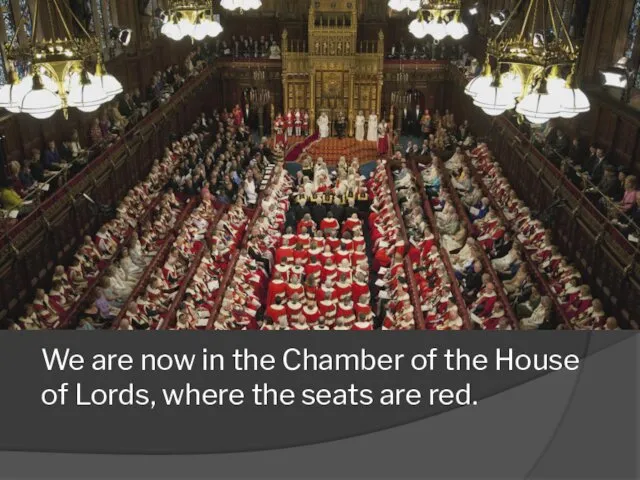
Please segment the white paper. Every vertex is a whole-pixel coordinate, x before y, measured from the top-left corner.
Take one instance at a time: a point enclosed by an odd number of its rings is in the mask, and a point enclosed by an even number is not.
[[[209,321],[208,318],[199,318],[196,323],[196,326],[199,327],[204,327],[208,326]]]

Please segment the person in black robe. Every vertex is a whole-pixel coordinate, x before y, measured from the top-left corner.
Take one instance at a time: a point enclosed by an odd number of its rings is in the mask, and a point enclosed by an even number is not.
[[[345,137],[347,125],[346,118],[343,112],[339,112],[336,122],[336,130],[339,139],[343,139]]]

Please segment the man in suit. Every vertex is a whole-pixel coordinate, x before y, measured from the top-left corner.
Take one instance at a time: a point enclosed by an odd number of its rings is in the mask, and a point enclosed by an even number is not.
[[[118,108],[120,112],[124,117],[129,118],[133,113],[135,109],[135,106],[131,98],[129,93],[124,93],[119,103]]]
[[[593,165],[587,172],[588,177],[593,184],[597,185],[602,179],[604,175],[604,170],[607,163],[605,154],[603,148],[596,148],[596,157]]]

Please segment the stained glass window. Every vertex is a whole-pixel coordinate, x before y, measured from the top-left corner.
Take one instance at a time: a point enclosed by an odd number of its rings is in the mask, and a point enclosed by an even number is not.
[[[95,0],[95,21],[96,25],[95,32],[100,38],[101,44],[103,49],[106,47],[104,27],[105,23],[104,24],[104,19],[103,0]]]
[[[112,21],[113,21],[112,17],[111,8],[111,0],[104,0],[105,4],[105,36],[108,36],[110,30],[112,26]]]
[[[2,54],[0,60],[1,60],[0,65],[0,85],[3,85],[7,83],[7,77],[5,69],[4,54]]]
[[[631,60],[633,53],[636,43],[639,29],[640,25],[640,0],[636,0],[632,14],[628,34],[627,48],[625,52],[625,56]]]
[[[634,52],[636,49],[636,45],[639,40],[638,35],[640,28],[640,0],[635,0],[631,20],[628,31],[628,35],[627,44],[625,52],[625,56],[632,62]],[[640,88],[640,70],[636,75],[634,86],[636,88]]]
[[[21,17],[21,21],[23,21],[24,26],[24,30],[27,36],[31,38],[33,29],[31,13],[29,7],[28,0],[19,0],[19,5]]]
[[[4,26],[5,31],[6,41],[10,41],[14,37],[16,30],[16,25],[12,10],[11,4],[10,0],[0,0],[0,10],[2,14],[2,18]]]

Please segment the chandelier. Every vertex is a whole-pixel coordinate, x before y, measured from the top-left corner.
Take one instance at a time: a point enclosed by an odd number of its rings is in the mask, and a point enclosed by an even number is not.
[[[228,10],[235,10],[239,9],[240,13],[250,10],[259,9],[262,4],[261,0],[221,0],[221,6]]]
[[[99,38],[89,34],[70,8],[67,2],[56,0],[36,0],[34,6],[32,36],[24,45],[17,44],[17,34],[6,44],[5,49],[9,67],[9,83],[0,87],[0,106],[13,113],[26,113],[38,119],[47,119],[60,109],[68,119],[68,107],[74,107],[84,112],[93,112],[103,104],[110,101],[123,90],[119,81],[107,72],[102,59]],[[61,38],[53,39],[39,38],[38,33],[40,15],[50,19],[52,28],[55,21],[61,28]],[[30,65],[30,73],[23,78],[19,78],[15,67],[16,63]],[[81,36],[73,36],[66,19],[71,18],[81,32]],[[21,17],[16,33],[23,27],[27,13]],[[46,12],[40,10],[43,4]]]
[[[186,37],[190,37],[195,41],[200,41],[208,36],[213,38],[219,35],[223,30],[221,24],[213,17],[211,0],[171,0],[169,3],[169,9],[161,14],[161,19],[163,24],[160,32],[172,40],[179,41]]]
[[[398,90],[391,92],[391,104],[396,108],[398,112],[402,111],[404,116],[407,117],[407,108],[417,102],[419,95],[417,88],[408,86],[410,85],[410,74],[404,70],[404,66],[401,64],[400,71],[395,74]]]
[[[505,33],[515,14],[509,16],[494,39],[489,39],[487,47],[487,57],[482,73],[469,82],[465,91],[486,114],[496,116],[515,107],[517,113],[523,116],[531,123],[542,124],[553,118],[572,118],[590,109],[590,104],[585,94],[577,86],[575,75],[579,54],[579,48],[572,42],[559,10],[554,0],[531,0],[521,27],[513,36],[507,37]],[[514,12],[518,10],[524,0],[519,0]],[[563,72],[567,73],[566,79],[561,76]]]
[[[253,71],[253,78],[255,85],[249,92],[249,97],[250,103],[257,107],[259,109],[263,108],[271,102],[271,92],[266,86],[266,71],[261,69]]]
[[[409,31],[417,38],[423,38],[427,35],[431,35],[437,42],[443,39],[447,36],[451,36],[455,40],[459,40],[468,34],[468,29],[466,25],[460,21],[461,11],[461,0],[389,0],[388,6],[394,10],[401,11],[406,10],[410,12],[418,12],[417,18],[412,21],[409,26]]]

